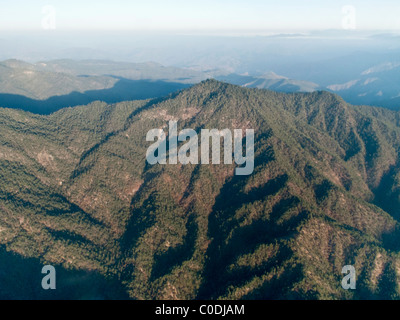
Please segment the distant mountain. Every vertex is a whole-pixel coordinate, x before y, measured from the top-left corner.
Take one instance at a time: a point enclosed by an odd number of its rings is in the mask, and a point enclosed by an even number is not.
[[[400,110],[399,98],[400,96],[400,89],[399,85],[400,81],[400,61],[395,62],[388,62],[373,66],[366,69],[355,79],[342,84],[329,85],[327,88],[336,93],[340,94],[343,98],[351,103],[374,105],[386,107]]]
[[[207,34],[192,33],[179,35],[168,33],[159,34],[155,33],[109,32],[56,32],[52,34],[44,34],[33,32],[15,34],[4,32],[0,41],[0,60],[15,57],[21,60],[32,62],[40,61],[48,66],[40,71],[59,72],[75,75],[113,75],[131,80],[141,80],[152,79],[158,81],[167,80],[180,83],[193,84],[209,78],[227,81],[226,75],[233,74],[235,78],[245,74],[253,78],[244,83],[239,79],[230,82],[234,84],[244,84],[256,81],[253,86],[285,91],[312,91],[315,87],[327,90],[328,85],[333,87],[332,91],[354,104],[364,104],[398,108],[396,97],[399,93],[398,78],[394,71],[383,71],[379,74],[363,75],[365,71],[392,63],[398,63],[400,54],[399,34],[360,30],[321,30],[296,34],[274,33],[257,31],[247,32],[226,32]],[[312,83],[312,86],[295,83],[281,86],[258,78],[268,71],[272,71],[289,79]],[[334,88],[343,88],[357,81],[353,88],[338,90]],[[153,61],[169,67],[160,67],[146,61]],[[106,60],[128,61],[124,63],[113,62]]]
[[[0,288],[0,297],[16,296],[16,290],[31,298],[49,297],[37,289],[37,278],[25,277],[15,284],[6,281],[21,274],[36,274],[37,265],[54,264],[66,279],[86,278],[86,289],[72,280],[64,284],[68,290],[56,292],[74,298],[104,298],[104,293],[115,298],[124,297],[124,292],[134,299],[321,299],[399,298],[400,183],[400,114],[381,108],[351,106],[338,96],[327,92],[299,93],[283,93],[247,88],[209,80],[161,99],[125,102],[109,105],[98,101],[89,105],[63,109],[50,115],[33,115],[20,110],[0,109],[0,257],[0,277],[5,283]],[[152,128],[167,128],[171,119],[177,120],[179,129],[255,129],[255,169],[251,176],[234,176],[235,165],[149,165],[145,159],[147,147],[146,134]],[[341,285],[344,265],[353,265],[357,273],[357,290],[344,290]]]
[[[92,76],[84,78],[60,72],[50,72],[36,66],[36,65],[16,60],[8,60],[0,63],[0,93],[22,95],[29,98],[43,100],[55,96],[68,94],[74,91],[82,93],[89,90],[98,90],[111,88],[118,80],[108,76]]]
[[[154,98],[164,96],[181,89],[186,88],[191,84],[206,79],[208,75],[189,70],[167,67],[152,63],[134,64],[95,60],[85,61],[61,60],[32,64],[17,60],[0,61],[0,106],[21,109],[35,113],[47,114],[66,107],[86,104],[98,100],[110,103],[132,100]]]
[[[273,90],[283,92],[310,92],[320,88],[316,84],[306,81],[292,80],[272,72],[266,73],[259,77],[245,76],[234,74],[226,74],[226,71],[220,70],[199,71],[172,67],[165,67],[159,64],[151,62],[139,64],[98,60],[83,60],[79,61],[63,59],[65,60],[44,61],[33,64],[17,60],[7,60],[0,63],[0,106],[21,109],[35,113],[47,114],[69,106],[83,105],[98,100],[110,103],[132,100],[161,97],[209,78],[212,78],[247,87]]]
[[[324,78],[323,83],[326,87],[309,80],[294,79],[269,71],[257,76],[249,74],[236,74],[223,69],[206,69],[198,71],[193,68],[186,68],[166,67],[153,62],[141,63],[130,63],[99,60],[65,60],[44,61],[32,64],[17,60],[9,60],[0,62],[0,106],[23,109],[35,113],[50,113],[65,107],[87,104],[94,101],[99,100],[111,103],[131,100],[161,97],[178,90],[183,89],[210,78],[245,87],[271,90],[279,92],[311,92],[319,90],[328,90],[338,94],[348,102],[359,105],[373,105],[396,109],[400,108],[398,101],[400,90],[398,84],[400,80],[400,62],[393,61],[365,67],[369,64],[364,61],[349,71],[336,71],[332,69],[339,61],[333,61],[331,67],[320,67],[332,72],[332,79],[343,80],[336,83],[327,84],[326,75],[321,75],[317,63],[315,67],[310,69],[310,73],[307,77]],[[355,74],[353,70],[362,70]],[[374,56],[371,61],[378,58]]]
[[[140,63],[130,63],[99,60],[59,60],[40,62],[35,65],[40,70],[70,74],[77,76],[110,76],[132,80],[157,80],[190,84],[196,83],[206,79],[208,76],[203,73],[187,69],[172,67],[166,67],[154,62]]]
[[[229,83],[251,88],[266,89],[281,92],[312,92],[317,90],[322,89],[319,85],[308,81],[295,80],[282,76],[278,75],[271,71],[266,73],[261,76],[257,77],[237,75],[235,74],[230,74],[226,76],[219,76],[215,77],[217,80],[224,81]]]

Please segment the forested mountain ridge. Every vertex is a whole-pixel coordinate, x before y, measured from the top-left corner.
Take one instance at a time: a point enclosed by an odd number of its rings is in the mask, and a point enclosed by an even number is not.
[[[73,108],[66,108],[47,116],[35,115],[20,110],[0,109],[0,243],[7,251],[73,270],[94,271],[108,278],[116,279],[132,299],[283,299],[396,298],[400,292],[398,288],[400,257],[398,253],[400,200],[399,181],[400,117],[398,112],[370,107],[351,106],[335,95],[325,92],[287,94],[241,87],[209,80],[161,99],[108,104],[99,102]],[[179,129],[255,129],[255,170],[251,176],[234,176],[234,165],[150,165],[146,163],[146,133],[152,128],[165,128],[170,120],[177,120]],[[347,291],[341,287],[341,268],[346,265],[354,265],[357,272],[357,291]]]

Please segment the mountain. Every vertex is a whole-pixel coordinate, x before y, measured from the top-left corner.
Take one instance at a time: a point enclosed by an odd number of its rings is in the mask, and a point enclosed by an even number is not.
[[[38,281],[33,277],[44,263],[55,265],[65,290],[55,290],[64,298],[123,298],[124,294],[133,299],[349,299],[398,298],[400,293],[397,283],[399,278],[400,198],[399,183],[400,113],[384,109],[349,105],[337,95],[320,91],[309,93],[282,93],[241,87],[212,80],[208,80],[164,98],[108,104],[103,102],[63,109],[49,115],[37,115],[14,109],[0,109],[0,256],[0,278],[7,284],[0,287],[0,297],[13,297],[18,291],[31,298],[43,298],[44,293],[37,289]],[[147,132],[155,128],[167,128],[170,120],[177,120],[179,129],[255,129],[255,171],[249,176],[235,176],[235,165],[151,165],[146,162]],[[357,273],[357,290],[346,291],[341,287],[342,267],[353,264]],[[81,285],[72,279],[86,279]],[[22,279],[15,284],[6,279]]]
[[[64,73],[79,76],[103,76],[105,75],[132,80],[160,80],[172,82],[179,82],[188,84],[192,84],[207,79],[205,74],[194,70],[174,67],[166,67],[158,63],[153,62],[137,63],[117,62],[105,60],[75,60],[63,59],[61,60],[57,60],[38,62],[36,65],[38,69],[50,72]]]
[[[400,94],[400,89],[398,86],[400,79],[400,62],[395,61],[393,62],[387,62],[376,65],[366,69],[355,79],[349,81],[343,84],[329,85],[327,88],[340,95],[347,101],[352,103],[374,105],[400,110],[399,100]]]
[[[281,92],[312,92],[317,90],[322,89],[319,85],[312,82],[299,80],[290,79],[284,76],[278,75],[271,71],[265,73],[261,76],[256,77],[250,76],[246,76],[234,74],[230,74],[226,76],[216,76],[215,79],[222,81],[251,88],[266,89]]]
[[[155,63],[145,63],[139,64],[125,63],[97,60],[76,61],[70,60],[61,60],[32,64],[17,60],[7,60],[0,63],[0,107],[16,108],[39,114],[48,114],[66,107],[87,104],[99,100],[110,103],[132,100],[155,98],[164,96],[207,78],[206,74],[202,74],[195,71],[163,66]]]
[[[343,74],[336,70],[339,62],[344,59],[324,62],[329,66],[303,66],[310,71],[310,75],[301,74],[302,79],[315,78],[322,81],[322,85],[312,81],[294,79],[277,74],[271,70],[260,75],[232,73],[222,68],[201,68],[200,72],[195,67],[188,68],[166,67],[155,62],[137,63],[118,62],[103,60],[71,60],[67,59],[37,62],[33,64],[18,60],[7,60],[0,63],[0,107],[20,108],[37,114],[48,114],[66,107],[86,104],[99,100],[109,103],[161,97],[185,88],[209,78],[245,87],[271,90],[281,92],[311,92],[321,90],[328,90],[339,95],[350,103],[379,106],[397,110],[400,91],[398,87],[400,63],[395,60],[375,65],[367,64],[378,59],[374,56],[359,65],[354,62],[355,57],[351,56],[349,64],[358,65]],[[336,84],[321,78],[321,70],[328,70],[323,76],[327,73],[334,75],[331,80],[338,79]]]
[[[114,86],[118,79],[105,76],[96,76],[83,78],[74,76],[64,73],[43,71],[39,69],[34,65],[22,61],[14,60],[8,60],[0,63],[0,93],[20,95],[33,99],[42,100],[55,96],[65,95],[74,91],[82,93],[89,90],[95,90],[108,89]]]
[[[282,92],[310,92],[319,89],[318,85],[305,81],[292,80],[270,72],[258,77],[229,74],[225,71],[219,70],[198,71],[173,67],[165,67],[159,64],[151,62],[143,63],[129,63],[100,60],[62,60],[44,61],[33,64],[14,59],[0,62],[0,106],[20,109],[39,114],[48,114],[66,107],[88,104],[98,100],[110,103],[125,101],[162,97],[211,77],[234,84],[255,88],[276,90]]]

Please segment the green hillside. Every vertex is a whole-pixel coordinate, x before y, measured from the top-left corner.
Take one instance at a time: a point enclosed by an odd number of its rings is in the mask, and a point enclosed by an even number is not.
[[[134,299],[350,299],[399,298],[400,290],[397,284],[400,278],[399,232],[400,206],[400,169],[398,156],[400,149],[400,113],[380,108],[351,106],[335,95],[325,92],[287,94],[235,86],[208,79],[193,87],[161,99],[108,104],[99,102],[73,108],[66,108],[47,116],[35,115],[20,110],[0,109],[0,247],[7,255],[17,253],[15,270],[24,268],[24,258],[56,265],[67,272],[88,272],[111,282],[117,299],[121,290]],[[255,169],[251,176],[234,176],[235,165],[148,165],[145,159],[147,147],[146,134],[150,129],[166,127],[169,120],[178,120],[178,128],[255,129]],[[357,290],[347,291],[341,288],[342,267],[351,264],[357,269]],[[0,263],[0,271],[9,272],[10,267]],[[0,290],[0,296],[7,296],[7,287]]]

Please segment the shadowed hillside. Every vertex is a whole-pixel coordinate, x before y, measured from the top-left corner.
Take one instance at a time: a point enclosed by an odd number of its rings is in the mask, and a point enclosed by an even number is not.
[[[44,300],[125,300],[129,298],[119,283],[112,279],[107,279],[103,276],[92,272],[66,270],[59,266],[55,266],[57,279],[56,286],[56,290],[43,290],[41,286],[42,279],[46,275],[41,273],[43,265],[38,259],[30,258],[24,258],[0,248],[0,300],[28,300],[26,299]]]

